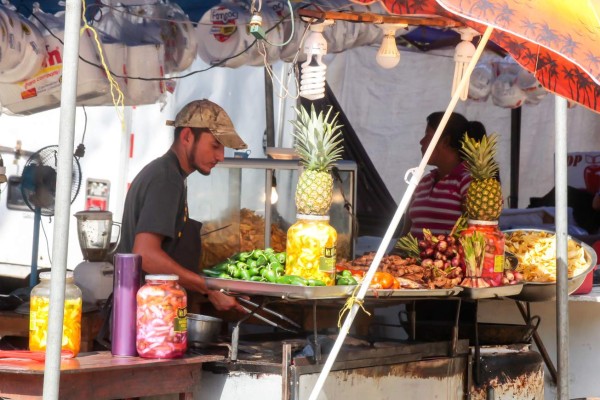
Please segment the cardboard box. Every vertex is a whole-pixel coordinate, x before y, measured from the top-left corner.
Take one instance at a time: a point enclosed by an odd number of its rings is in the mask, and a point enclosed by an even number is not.
[[[600,191],[600,152],[575,152],[573,153],[568,153],[567,166],[567,171],[568,185],[580,189],[584,189],[592,193],[596,193]]]

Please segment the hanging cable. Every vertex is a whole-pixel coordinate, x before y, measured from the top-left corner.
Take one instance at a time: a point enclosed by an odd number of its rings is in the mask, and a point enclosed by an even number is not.
[[[82,137],[82,139],[76,150],[74,154],[75,157],[80,158],[84,157],[85,153],[85,148],[84,143],[87,126],[87,114],[85,106],[82,106],[82,107],[84,114],[84,127]]]

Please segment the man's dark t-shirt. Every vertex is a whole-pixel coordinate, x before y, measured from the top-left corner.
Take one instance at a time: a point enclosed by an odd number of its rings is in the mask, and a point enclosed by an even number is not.
[[[120,243],[118,249],[118,253],[131,253],[136,234],[146,232],[165,236],[162,247],[170,256],[178,237],[182,232],[186,217],[186,194],[185,175],[180,167],[175,153],[169,150],[166,154],[145,166],[134,179],[127,193],[124,208]]]

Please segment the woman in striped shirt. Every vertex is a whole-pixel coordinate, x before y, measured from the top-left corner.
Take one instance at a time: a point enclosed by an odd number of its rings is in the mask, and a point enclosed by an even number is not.
[[[471,177],[461,156],[461,142],[465,133],[470,137],[479,140],[486,135],[485,128],[481,122],[467,120],[462,114],[452,113],[427,164],[437,167],[421,179],[415,191],[408,213],[410,232],[417,238],[423,238],[423,228],[427,228],[435,235],[449,233],[456,222],[463,212],[464,201]],[[424,154],[443,116],[444,112],[434,112],[427,117],[427,125],[424,136],[420,142],[422,155]]]

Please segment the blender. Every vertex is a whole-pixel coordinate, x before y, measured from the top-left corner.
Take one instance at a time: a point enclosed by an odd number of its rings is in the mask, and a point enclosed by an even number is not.
[[[109,258],[116,249],[120,236],[120,224],[112,221],[112,213],[108,211],[89,210],[78,212],[74,214],[77,220],[77,234],[84,261],[78,264],[73,271],[76,285],[81,289],[84,302],[95,304],[106,300],[111,294],[113,287],[114,268]],[[111,244],[112,230],[113,224],[119,228],[119,232],[116,243]]]

